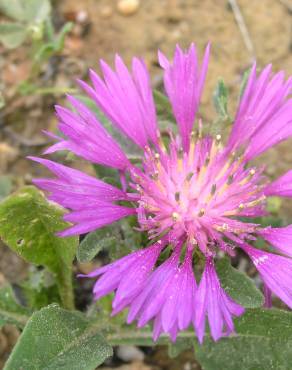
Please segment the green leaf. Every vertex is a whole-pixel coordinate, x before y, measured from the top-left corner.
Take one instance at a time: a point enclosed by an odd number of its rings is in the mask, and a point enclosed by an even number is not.
[[[243,74],[242,80],[241,83],[239,97],[241,98],[243,95],[249,78],[251,70],[251,68],[248,68]]]
[[[158,90],[154,90],[153,93],[155,103],[156,107],[157,117],[158,115],[159,120],[163,120],[172,122],[176,122],[172,112],[172,108],[170,102],[166,96]]]
[[[8,360],[4,369],[9,370],[23,369],[28,370],[63,370],[93,370],[98,366],[103,363],[105,359],[111,356],[113,352],[111,346],[107,344],[102,336],[97,332],[95,327],[83,316],[77,312],[70,312],[62,309],[55,304],[47,307],[33,314]]]
[[[53,275],[46,269],[40,270],[33,266],[31,266],[31,270],[28,278],[25,282],[21,284],[22,290],[26,300],[27,305],[34,310],[39,309],[48,305],[52,303],[60,303],[60,299],[57,287],[56,282]]]
[[[15,325],[20,328],[24,327],[28,319],[30,314],[30,310],[25,307],[21,306],[16,300],[14,293],[10,285],[6,285],[0,289],[0,327],[5,324],[11,324]]]
[[[262,294],[256,287],[253,281],[245,274],[232,267],[230,263],[228,258],[221,258],[216,264],[216,269],[222,286],[227,293],[238,303],[244,307],[248,308],[252,308],[261,307],[264,302],[264,298]]]
[[[142,243],[143,234],[136,232],[133,228],[138,225],[135,217],[128,217],[111,225],[97,230],[87,235],[80,244],[77,251],[77,258],[79,262],[90,262],[96,255],[96,254],[102,250],[107,250],[111,260],[115,260],[124,256],[130,253],[134,250],[141,247]]]
[[[40,23],[46,20],[46,18],[50,15],[51,7],[49,0],[0,0],[0,12],[9,17],[19,21],[32,24],[33,23]]]
[[[83,239],[79,245],[77,252],[77,260],[82,263],[91,261],[97,254],[99,252],[104,249],[110,248],[114,244],[118,241],[115,235],[113,235],[113,226],[100,229],[90,233]]]
[[[282,204],[282,199],[280,197],[272,196],[267,198],[267,210],[268,212],[274,214],[272,215],[276,215],[278,214]]]
[[[66,34],[72,29],[72,23],[69,22],[65,24],[56,38],[44,44],[41,44],[38,50],[35,51],[34,58],[34,63],[42,63],[47,60],[52,56],[58,53],[62,50],[64,46],[64,42]]]
[[[63,303],[67,307],[72,307],[72,262],[74,258],[78,242],[77,237],[63,238],[58,238],[55,233],[63,229],[69,225],[61,219],[64,213],[62,209],[47,201],[40,191],[30,185],[13,194],[0,203],[0,236],[7,245],[15,252],[27,261],[37,265],[46,266],[55,276]]]
[[[12,187],[12,181],[10,176],[5,176],[7,175],[0,177],[0,200],[1,200],[7,196],[11,191]]]
[[[178,356],[183,352],[188,349],[192,348],[194,344],[194,339],[192,338],[180,338],[178,337],[175,343],[169,343],[168,350],[168,354],[170,358],[174,358]]]
[[[213,96],[213,100],[215,108],[221,119],[225,120],[229,117],[228,110],[228,90],[223,80],[224,79],[219,79]]]
[[[1,23],[0,26],[0,41],[6,48],[10,48],[11,49],[16,48],[21,45],[24,41],[27,35],[27,31],[26,27],[20,24],[14,23]]]
[[[6,103],[5,100],[5,99],[2,92],[0,90],[0,110],[4,108]]]
[[[236,331],[236,335],[227,338],[223,338],[216,342],[206,338],[203,345],[195,344],[195,351],[196,357],[202,366],[203,370],[265,370],[269,369],[282,370],[291,370],[292,358],[292,333],[291,329],[292,325],[292,313],[275,309],[249,309],[243,316],[235,320]]]

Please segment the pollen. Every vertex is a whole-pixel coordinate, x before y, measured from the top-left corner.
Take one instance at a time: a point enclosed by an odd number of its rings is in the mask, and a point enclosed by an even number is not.
[[[174,221],[178,221],[179,217],[179,214],[177,212],[173,212],[172,215],[173,222]]]

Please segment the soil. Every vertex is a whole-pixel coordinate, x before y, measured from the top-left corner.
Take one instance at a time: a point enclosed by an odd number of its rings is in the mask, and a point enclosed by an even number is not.
[[[66,39],[64,50],[41,68],[41,74],[35,82],[41,87],[73,88],[75,78],[85,78],[89,67],[99,70],[98,61],[101,58],[112,64],[115,53],[119,53],[129,65],[132,56],[140,56],[144,58],[151,72],[153,87],[162,87],[162,73],[157,64],[157,49],[160,49],[170,57],[176,44],[186,47],[192,42],[196,43],[200,56],[208,40],[212,42],[212,51],[205,91],[202,100],[201,113],[205,122],[211,121],[215,115],[212,103],[212,94],[219,75],[223,78],[230,91],[230,111],[234,112],[240,79],[244,70],[257,58],[259,68],[272,62],[275,71],[283,68],[289,76],[292,72],[292,3],[288,0],[237,0],[249,34],[252,48],[247,47],[232,9],[227,0],[146,0],[142,1],[124,0],[121,7],[120,1],[108,0],[61,0],[54,3],[53,17],[55,25],[58,29],[67,19],[75,22],[74,28]],[[56,120],[52,105],[64,102],[64,95],[38,95],[21,96],[17,91],[17,85],[28,77],[31,65],[30,45],[28,44],[15,50],[5,50],[0,44],[0,87],[6,101],[6,106],[0,112],[0,175],[9,175],[13,182],[12,191],[24,184],[30,184],[33,177],[41,175],[45,170],[25,159],[26,155],[39,155],[48,143],[47,138],[40,131],[44,129],[55,130]],[[121,369],[199,369],[190,352],[186,352],[175,360],[169,360],[163,349],[150,352],[145,358],[145,363],[135,362],[117,367]],[[0,246],[0,262],[1,276],[14,284],[26,277],[27,265],[16,257],[4,246]],[[286,142],[271,150],[263,156],[268,166],[268,174],[273,177],[291,168],[292,159],[290,142]],[[5,327],[0,333],[0,357],[6,358],[13,342],[5,341],[15,329]],[[292,219],[292,201],[287,201],[283,207],[286,220]],[[91,172],[91,168],[81,160],[75,165]]]

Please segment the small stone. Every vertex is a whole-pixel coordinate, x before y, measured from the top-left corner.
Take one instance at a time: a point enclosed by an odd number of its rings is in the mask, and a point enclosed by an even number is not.
[[[143,360],[145,356],[143,352],[138,348],[134,346],[129,346],[125,345],[123,346],[119,346],[117,349],[116,353],[118,357],[122,360],[126,362],[139,361],[143,361]]]
[[[76,15],[76,21],[79,23],[86,23],[88,20],[88,13],[86,11],[83,10],[79,11]]]
[[[138,10],[140,3],[140,1],[138,0],[120,0],[117,5],[117,8],[120,13],[121,14],[126,16],[134,14]]]

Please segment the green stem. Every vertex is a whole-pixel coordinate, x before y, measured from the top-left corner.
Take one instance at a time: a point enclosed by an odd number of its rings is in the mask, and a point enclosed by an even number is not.
[[[61,299],[62,304],[64,308],[70,310],[75,310],[74,299],[73,283],[72,278],[72,269],[67,268],[63,267],[65,268],[61,271],[60,276],[58,276],[58,288]]]
[[[32,93],[37,95],[40,94],[44,95],[49,94],[65,94],[70,93],[68,94],[73,94],[77,93],[77,89],[73,88],[65,87],[49,87],[45,88],[38,88]]]
[[[157,342],[154,343],[152,337],[152,332],[146,332],[136,331],[122,331],[115,333],[110,333],[105,336],[107,342],[113,346],[125,344],[129,345],[131,344],[136,345],[147,346],[162,345],[166,345],[170,343],[169,336],[165,334],[162,334]],[[195,332],[183,332],[178,335],[177,339],[196,339]]]

